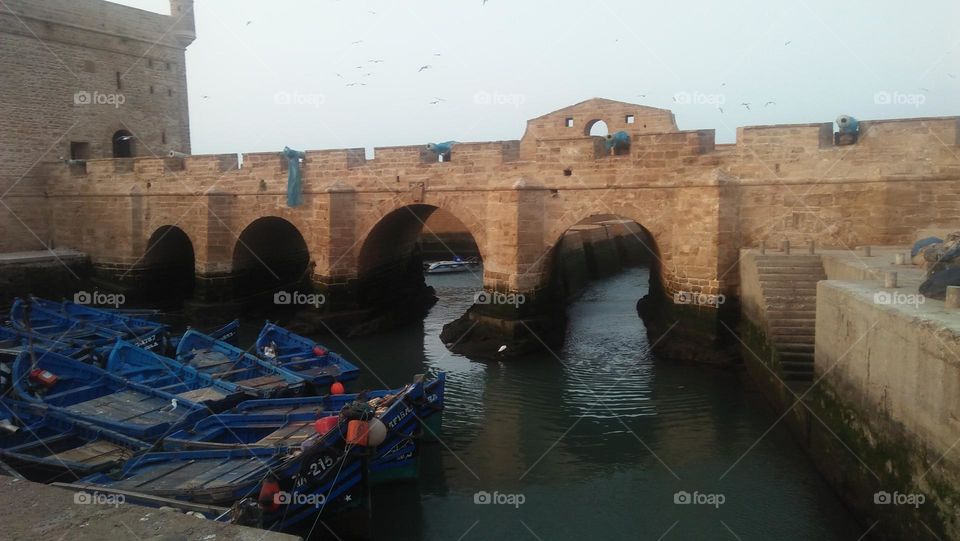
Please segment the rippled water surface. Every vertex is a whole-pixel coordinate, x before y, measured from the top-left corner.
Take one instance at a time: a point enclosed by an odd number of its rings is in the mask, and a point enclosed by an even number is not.
[[[447,400],[441,444],[430,445],[423,454],[420,483],[376,488],[372,497],[376,539],[432,540],[483,539],[579,540],[590,539],[858,539],[862,532],[780,425],[769,430],[777,419],[759,395],[728,372],[655,360],[634,303],[647,291],[647,269],[629,269],[614,278],[594,283],[570,308],[566,345],[559,351],[508,363],[478,362],[449,352],[438,339],[442,325],[459,317],[471,303],[481,281],[471,274],[443,275],[428,278],[441,299],[424,321],[388,334],[337,343],[324,339],[367,370],[360,383],[370,388],[402,385],[415,373],[440,369],[448,372]],[[673,502],[677,492],[722,495],[723,505],[678,505]],[[523,505],[475,505],[476,492],[522,495]]]

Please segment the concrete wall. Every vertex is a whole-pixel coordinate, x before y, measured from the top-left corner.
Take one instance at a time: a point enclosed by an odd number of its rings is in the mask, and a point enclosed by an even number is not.
[[[941,301],[928,300],[920,306],[875,304],[876,283],[821,281],[817,293],[816,368],[822,407],[821,415],[843,441],[859,464],[846,457],[848,472],[829,471],[850,480],[858,469],[863,478],[877,474],[876,490],[924,495],[927,503],[918,509],[909,506],[875,505],[869,490],[862,491],[860,505],[872,516],[900,515],[904,517],[904,535],[922,519],[944,538],[960,538],[960,520],[954,506],[960,493],[960,456],[953,450],[960,437],[960,316],[954,311],[945,311]]]

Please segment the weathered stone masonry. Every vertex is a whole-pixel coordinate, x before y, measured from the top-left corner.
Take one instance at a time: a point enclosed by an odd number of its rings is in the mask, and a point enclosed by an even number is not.
[[[366,160],[363,149],[308,151],[303,164],[306,204],[294,209],[285,206],[286,165],[277,152],[246,154],[241,168],[235,155],[193,156],[183,159],[90,160],[83,168],[50,163],[34,181],[46,187],[50,234],[57,244],[85,251],[100,268],[127,269],[142,264],[148,240],[159,227],[175,224],[190,237],[196,254],[196,271],[199,281],[229,278],[239,235],[256,219],[271,215],[288,221],[304,236],[313,264],[313,281],[324,289],[350,283],[366,272],[401,263],[432,208],[443,208],[458,218],[472,234],[484,259],[484,284],[487,289],[533,293],[549,284],[553,249],[566,229],[593,215],[615,215],[641,223],[655,240],[663,299],[680,290],[736,296],[738,249],[763,240],[789,238],[796,246],[813,240],[823,247],[907,243],[916,228],[949,224],[960,212],[957,117],[863,122],[857,145],[833,147],[831,124],[744,127],[739,129],[737,145],[715,145],[713,130],[678,131],[670,111],[596,98],[530,121],[523,140],[456,144],[448,162],[441,163],[421,146],[378,148],[373,160]],[[606,156],[601,139],[584,135],[587,125],[598,118],[632,133],[629,154]],[[716,326],[714,308],[662,306],[705,321],[708,332]],[[391,226],[376,228],[387,217]]]

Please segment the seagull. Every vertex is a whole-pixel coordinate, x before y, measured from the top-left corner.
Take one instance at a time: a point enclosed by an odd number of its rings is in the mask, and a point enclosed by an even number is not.
[[[171,401],[170,405],[160,409],[161,412],[171,412],[177,409],[178,405],[178,402],[176,398],[172,398]]]
[[[648,95],[646,94],[638,94],[637,97],[645,98]]]
[[[418,73],[428,69],[430,69],[433,67],[430,65],[424,65],[419,68]]]
[[[252,22],[252,20],[248,20],[246,23],[246,26],[249,26]]]
[[[722,84],[721,82],[721,87],[726,86],[726,84],[724,81]]]
[[[787,46],[791,44],[792,42],[792,40],[789,40],[784,43],[784,46]]]
[[[442,56],[441,53],[434,53],[433,57],[434,56],[438,57]]]
[[[352,82],[354,83],[349,83],[345,85],[345,86],[349,87],[356,86],[360,85],[360,83]]]
[[[505,345],[501,345],[497,352],[500,353],[504,352],[507,348],[507,346]]]
[[[766,107],[772,104],[772,105],[776,105],[776,102],[772,101],[767,101],[764,105],[764,107]]]
[[[741,105],[745,107],[748,110],[750,110],[750,106],[751,104],[747,102],[742,102]]]
[[[126,141],[130,140],[134,138],[134,136],[130,135],[126,136],[121,136],[117,138],[117,141]]]
[[[202,97],[202,99],[207,99],[211,97],[208,95],[204,95],[200,97]]]
[[[339,78],[344,79],[344,77],[339,73],[335,73],[335,75]]]
[[[953,79],[954,78],[956,78],[956,75],[951,73],[947,73],[948,76]]]
[[[372,15],[376,15],[376,12],[372,10],[368,10],[368,13]]]
[[[720,113],[723,114],[723,112],[724,112],[722,107],[719,106],[717,107]]]
[[[434,105],[438,104],[443,100],[432,100],[434,101],[430,101],[429,104]]]
[[[351,45],[355,45],[363,43],[363,40],[359,40],[351,42]]]
[[[382,63],[385,61],[381,59],[372,59],[367,61],[370,63]]]

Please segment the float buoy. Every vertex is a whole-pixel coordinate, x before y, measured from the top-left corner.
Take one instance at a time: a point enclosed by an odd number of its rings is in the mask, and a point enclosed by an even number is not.
[[[312,350],[313,354],[318,357],[322,357],[326,355],[327,354],[327,350],[323,348],[323,347],[319,345],[315,345]]]
[[[314,424],[316,433],[320,435],[325,435],[338,425],[338,415],[332,415],[317,419]]]
[[[341,395],[345,393],[345,389],[343,384],[339,382],[334,382],[330,387],[330,393],[333,395]]]
[[[263,481],[258,498],[258,504],[264,511],[271,512],[276,512],[281,507],[277,497],[281,490],[278,480],[271,475]]]

